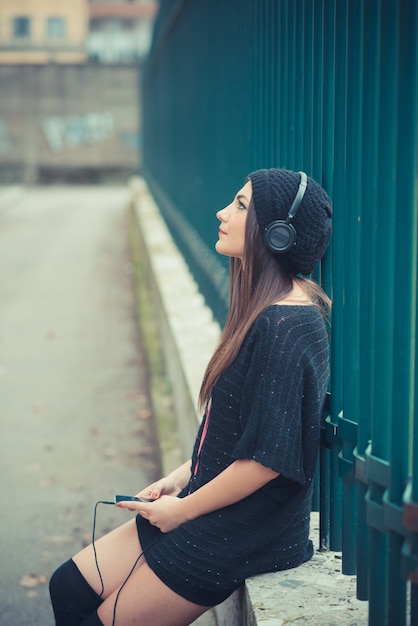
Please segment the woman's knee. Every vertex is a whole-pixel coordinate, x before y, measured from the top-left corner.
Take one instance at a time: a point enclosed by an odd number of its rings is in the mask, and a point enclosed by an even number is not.
[[[79,626],[85,618],[95,612],[102,602],[102,598],[95,592],[84,578],[73,561],[69,560],[62,565],[55,571],[51,577],[49,585],[50,595],[57,626]]]

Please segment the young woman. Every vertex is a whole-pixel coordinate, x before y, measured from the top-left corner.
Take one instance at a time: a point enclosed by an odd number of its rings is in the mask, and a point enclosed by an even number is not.
[[[254,171],[229,205],[217,213],[220,225],[216,251],[230,257],[230,311],[220,342],[206,369],[199,395],[203,417],[191,459],[169,475],[142,490],[138,496],[148,502],[123,502],[119,506],[137,511],[136,518],[95,542],[99,572],[92,545],[81,551],[52,575],[50,589],[57,626],[139,625],[144,626],[172,626],[189,624],[205,611],[226,599],[248,576],[295,567],[311,558],[313,550],[309,535],[312,484],[319,446],[320,418],[328,380],[328,342],[325,321],[329,300],[321,289],[303,276],[310,274],[326,250],[331,232],[331,202],[324,190],[304,173],[275,169]]]

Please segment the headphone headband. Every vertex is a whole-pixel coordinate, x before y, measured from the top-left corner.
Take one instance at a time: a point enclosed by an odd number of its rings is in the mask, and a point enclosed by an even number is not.
[[[306,173],[301,171],[300,174],[301,178],[297,193],[294,199],[286,219],[286,223],[290,223],[293,219],[303,199],[307,186],[307,177]]]

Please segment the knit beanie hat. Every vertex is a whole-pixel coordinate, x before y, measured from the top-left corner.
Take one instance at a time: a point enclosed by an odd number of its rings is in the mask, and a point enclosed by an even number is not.
[[[322,187],[308,176],[306,190],[301,203],[292,221],[296,234],[295,244],[287,251],[283,253],[273,253],[278,263],[286,266],[292,273],[306,275],[310,274],[325,253],[329,242],[332,228],[331,220],[332,212],[332,202]],[[275,220],[286,220],[289,211],[298,191],[301,178],[300,173],[288,170],[271,168],[258,170],[249,175],[252,184],[253,202],[259,226],[263,236],[268,226]]]

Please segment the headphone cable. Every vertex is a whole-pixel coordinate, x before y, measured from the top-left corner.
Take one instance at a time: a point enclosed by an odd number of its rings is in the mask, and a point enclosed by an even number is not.
[[[96,527],[97,509],[99,504],[114,505],[114,501],[97,501],[94,507],[93,525],[92,536],[92,544],[94,555],[95,562],[97,571],[99,575],[101,586],[101,591],[98,597],[102,597],[104,590],[104,583],[102,575],[99,567],[97,553],[95,545],[95,535]],[[134,571],[140,559],[144,555],[143,550],[136,559],[128,575],[122,584],[119,588],[115,600],[113,611],[112,626],[115,626],[116,614],[116,609],[120,594],[122,590],[128,581],[130,577]],[[155,538],[152,543],[157,540]]]
[[[95,543],[95,535],[96,525],[97,509],[99,504],[115,505],[113,501],[97,501],[94,507],[93,525],[92,534],[92,545],[94,556],[97,571],[99,575],[101,586],[101,591],[98,597],[101,597],[104,592],[104,584],[101,572],[99,567],[97,553]]]

